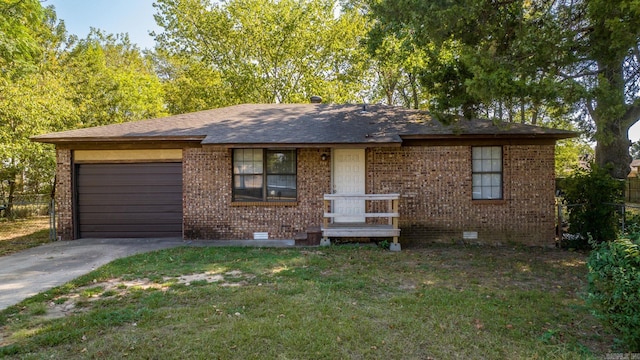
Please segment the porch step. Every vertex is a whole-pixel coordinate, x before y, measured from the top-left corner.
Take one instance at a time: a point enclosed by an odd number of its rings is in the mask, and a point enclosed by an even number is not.
[[[321,229],[324,237],[395,237],[400,236],[400,229],[397,229],[390,225],[355,224],[331,224]]]
[[[308,227],[305,232],[298,232],[294,237],[294,239],[296,246],[315,246],[319,245],[322,236],[322,232],[320,227]]]

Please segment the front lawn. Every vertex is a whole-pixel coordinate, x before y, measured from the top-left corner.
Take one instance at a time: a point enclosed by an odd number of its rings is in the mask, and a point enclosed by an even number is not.
[[[11,220],[11,221],[4,218],[0,218],[0,256],[8,255],[20,251],[49,242],[49,217],[31,217],[31,218]]]
[[[600,356],[608,351],[612,341],[584,306],[581,295],[585,285],[585,255],[581,253],[527,248],[436,246],[393,253],[370,247],[334,246],[326,248],[280,249],[183,247],[120,259],[61,287],[35,297],[0,313],[0,354],[9,358],[184,359],[210,358],[233,359],[523,359],[541,358],[572,359]]]

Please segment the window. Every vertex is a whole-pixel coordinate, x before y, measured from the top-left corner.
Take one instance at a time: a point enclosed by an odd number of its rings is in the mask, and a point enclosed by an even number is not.
[[[502,146],[487,146],[485,147],[472,147],[472,197],[474,200],[485,199],[502,199]]]
[[[233,201],[244,202],[271,201],[296,201],[297,197],[296,182],[296,150],[240,149],[233,149]]]

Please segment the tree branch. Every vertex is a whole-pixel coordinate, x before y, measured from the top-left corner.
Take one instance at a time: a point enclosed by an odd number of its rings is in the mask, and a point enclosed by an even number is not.
[[[601,70],[599,71],[589,71],[581,72],[574,74],[567,74],[561,71],[557,74],[565,80],[574,79],[583,77],[588,76],[596,76],[603,72]]]
[[[629,107],[623,116],[622,120],[624,124],[628,125],[628,127],[630,127],[634,124],[640,120],[640,98],[639,98],[635,100],[634,104]]]

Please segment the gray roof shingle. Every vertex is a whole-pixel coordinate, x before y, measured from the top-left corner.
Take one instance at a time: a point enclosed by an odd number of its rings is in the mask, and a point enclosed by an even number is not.
[[[427,112],[380,105],[366,105],[366,112],[361,105],[295,104],[245,104],[154,119],[46,134],[33,137],[33,141],[57,143],[163,140],[182,140],[199,141],[203,144],[233,146],[252,145],[291,145],[302,144],[311,145],[334,144],[400,144],[403,139],[439,139],[471,137],[546,138],[559,139],[577,136],[575,132],[514,123],[495,123],[484,120],[462,120],[448,126],[432,118]]]

